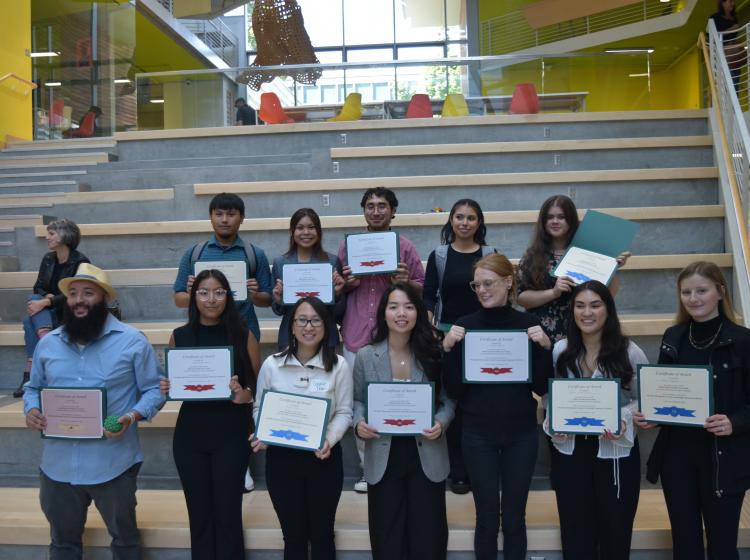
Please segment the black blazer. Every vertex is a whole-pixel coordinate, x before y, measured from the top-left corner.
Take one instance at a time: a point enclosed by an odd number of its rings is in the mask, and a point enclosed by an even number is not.
[[[714,413],[727,415],[732,423],[732,435],[719,437],[711,436],[713,443],[712,463],[713,469],[712,483],[716,494],[745,492],[750,486],[750,330],[725,319],[717,344],[711,353],[710,364],[713,369]],[[664,332],[658,362],[662,364],[679,363],[678,349],[681,343],[688,335],[688,323],[672,326]],[[647,464],[647,479],[651,482],[656,482],[661,472],[664,455],[673,427],[662,426]]]
[[[59,324],[63,316],[63,306],[66,299],[65,295],[61,293],[58,287],[51,285],[51,281],[55,263],[56,263],[56,253],[54,251],[46,253],[42,260],[37,279],[33,288],[33,292],[43,297],[50,293],[54,294],[53,303],[53,308]],[[66,262],[62,266],[60,279],[74,276],[78,268],[81,263],[90,263],[90,260],[84,255],[76,250],[71,250],[70,254]]]

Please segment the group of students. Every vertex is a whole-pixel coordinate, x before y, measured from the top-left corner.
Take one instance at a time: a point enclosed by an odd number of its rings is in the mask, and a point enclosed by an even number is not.
[[[459,492],[472,489],[476,512],[474,551],[479,560],[496,559],[501,527],[505,560],[524,560],[527,548],[525,510],[539,445],[536,395],[544,402],[549,378],[615,378],[621,380],[622,430],[596,437],[550,433],[551,479],[557,498],[564,559],[627,559],[640,487],[640,460],[637,429],[654,429],[637,410],[637,365],[648,362],[642,350],[622,333],[614,301],[617,278],[608,287],[594,280],[577,285],[569,278],[550,275],[579,227],[574,201],[563,195],[548,198],[541,207],[532,240],[516,270],[506,256],[487,246],[483,212],[477,202],[465,198],[454,203],[442,233],[442,244],[429,255],[425,276],[414,247],[402,237],[399,270],[393,275],[354,277],[346,262],[343,244],[338,257],[323,250],[321,221],[313,209],[300,209],[291,216],[289,251],[275,260],[269,298],[262,294],[264,281],[248,280],[252,302],[266,301],[283,317],[279,334],[280,351],[261,363],[258,337],[245,322],[225,276],[216,269],[186,276],[185,293],[189,322],[174,331],[170,346],[233,346],[232,401],[183,402],[174,433],[174,455],[188,506],[193,559],[243,558],[242,489],[250,438],[252,452],[266,451],[266,485],[284,535],[284,559],[335,558],[334,520],[343,485],[342,439],[350,425],[363,450],[371,546],[374,559],[445,559],[448,539],[445,484],[450,472]],[[648,462],[648,480],[661,479],[672,528],[674,559],[704,559],[704,526],[709,560],[738,559],[737,538],[742,501],[750,480],[750,333],[736,322],[725,277],[715,264],[697,261],[684,269],[677,278],[678,308],[676,325],[665,331],[658,363],[713,366],[714,414],[706,420],[705,429],[662,426]],[[266,389],[331,399],[325,445],[315,452],[270,446],[254,438],[248,421],[251,411],[257,421],[260,401]],[[467,330],[526,330],[531,346],[531,384],[464,384],[461,355]],[[379,433],[366,422],[365,384],[386,381],[435,383],[435,423],[420,436],[394,437]],[[328,306],[311,296],[283,306],[281,270],[284,263],[331,262],[336,302]],[[379,187],[366,191],[361,203],[369,231],[389,229],[398,203],[392,191]],[[343,323],[344,356],[337,355],[337,322]],[[358,348],[346,343],[352,329],[367,339]],[[265,257],[252,246],[259,273]],[[623,253],[617,260],[623,265],[630,253]]]

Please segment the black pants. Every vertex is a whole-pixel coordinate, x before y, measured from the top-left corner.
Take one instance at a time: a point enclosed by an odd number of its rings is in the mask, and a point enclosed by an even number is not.
[[[139,535],[136,522],[136,479],[141,463],[137,463],[113,480],[95,485],[76,485],[52,480],[41,471],[40,476],[40,502],[42,510],[50,524],[51,542],[49,549],[49,559],[54,560],[81,560],[83,550],[82,539],[89,506],[92,500],[103,519],[112,539],[110,549],[115,560],[136,560],[140,559]]]
[[[247,420],[242,407],[223,401],[214,403],[183,403],[176,426],[173,442],[173,454],[185,497],[189,517],[192,560],[236,560],[245,558],[242,519],[242,504],[245,472],[248,464]]]
[[[455,411],[455,415],[446,432],[446,439],[449,453],[450,469],[450,477],[453,481],[460,480],[467,481],[469,477],[464,460],[461,442],[463,426],[463,417],[461,409],[457,406]]]
[[[519,432],[509,431],[499,431],[493,434],[478,434],[468,431],[465,425],[462,442],[467,469],[471,479],[476,513],[476,524],[474,542],[476,560],[497,560],[501,505],[500,494],[502,489],[502,506],[503,556],[504,560],[525,560],[527,547],[525,513],[529,490],[538,452],[538,435],[535,427],[529,430]]]
[[[336,557],[334,533],[335,516],[343,485],[343,466],[341,446],[337,444],[332,448],[330,457],[325,460],[318,459],[312,452],[280,447],[269,447],[266,453],[266,481],[269,494],[280,523],[284,540],[284,560],[308,560],[308,545],[312,560],[332,560]]]
[[[598,437],[577,436],[573,456],[564,455],[553,448],[551,457],[552,481],[556,495],[559,514],[563,555],[565,560],[629,560],[632,530],[640,490],[640,456],[637,439],[628,457],[618,459],[616,466],[613,459],[598,459]]]
[[[446,558],[448,534],[446,511],[445,482],[434,482],[427,478],[422,469],[415,439],[411,437],[393,437],[387,466],[383,478],[376,484],[368,486],[368,508],[370,540],[374,560],[442,560]]]
[[[671,524],[673,545],[673,559],[678,560],[705,560],[703,537],[703,526],[705,525],[708,560],[735,560],[739,558],[737,547],[738,530],[744,493],[728,494],[724,493],[719,497],[714,493],[712,461],[713,443],[712,436],[696,428],[672,428],[671,438],[665,451],[661,474],[662,485]]]

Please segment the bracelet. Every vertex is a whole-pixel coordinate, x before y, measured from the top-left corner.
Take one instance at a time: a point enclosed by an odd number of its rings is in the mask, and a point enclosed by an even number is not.
[[[125,414],[130,420],[130,425],[131,425],[135,424],[137,420],[136,419],[135,414],[131,411]]]

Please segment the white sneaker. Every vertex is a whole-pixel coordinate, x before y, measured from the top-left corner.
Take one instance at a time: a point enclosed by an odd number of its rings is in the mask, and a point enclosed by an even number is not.
[[[368,493],[368,485],[363,473],[363,475],[354,483],[353,490],[358,493]]]
[[[246,471],[244,483],[245,491],[246,493],[249,492],[253,491],[255,488],[254,481],[251,475],[251,474],[249,467]]]

